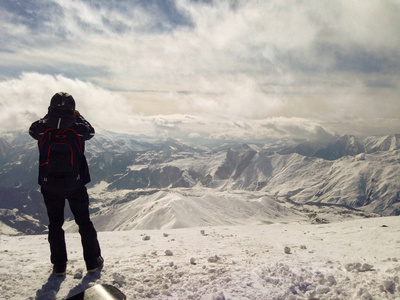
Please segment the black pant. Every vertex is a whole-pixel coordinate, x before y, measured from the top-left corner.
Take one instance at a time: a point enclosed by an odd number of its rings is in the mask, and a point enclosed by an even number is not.
[[[101,250],[97,238],[97,233],[90,219],[89,212],[89,199],[86,187],[82,187],[75,191],[71,192],[65,192],[61,193],[55,192],[51,192],[42,189],[45,204],[47,208],[47,212],[49,220],[49,228],[48,240],[50,245],[51,257],[51,262],[54,264],[67,262],[67,255],[64,230],[62,228],[64,221],[64,213],[65,199],[68,199],[70,207],[75,219],[76,224],[79,226],[79,231],[83,248],[83,254],[85,261],[89,261],[101,255]]]

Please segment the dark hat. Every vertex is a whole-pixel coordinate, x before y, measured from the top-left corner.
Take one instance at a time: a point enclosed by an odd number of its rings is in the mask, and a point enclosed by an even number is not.
[[[75,109],[75,101],[73,97],[70,94],[62,92],[59,92],[54,95],[51,100],[49,110],[50,111],[56,108],[59,109],[67,110],[73,112]]]

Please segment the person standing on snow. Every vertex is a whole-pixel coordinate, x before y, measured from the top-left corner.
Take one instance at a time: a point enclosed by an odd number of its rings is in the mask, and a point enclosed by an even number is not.
[[[46,207],[49,220],[48,233],[48,238],[51,254],[50,259],[53,266],[53,273],[58,276],[66,275],[67,255],[64,230],[62,228],[64,221],[64,213],[65,199],[67,199],[79,229],[83,250],[83,254],[88,273],[94,272],[103,266],[104,260],[101,255],[101,251],[97,237],[97,233],[90,219],[89,210],[89,197],[85,185],[90,182],[89,168],[84,153],[84,142],[92,138],[95,132],[93,127],[85,120],[75,108],[75,99],[67,93],[59,92],[52,97],[48,112],[45,117],[33,123],[29,130],[29,134],[38,141],[39,153],[39,183]]]

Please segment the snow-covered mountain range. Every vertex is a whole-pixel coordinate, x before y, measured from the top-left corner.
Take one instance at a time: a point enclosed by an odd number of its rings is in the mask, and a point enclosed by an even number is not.
[[[264,143],[227,143],[212,147],[193,145],[170,139],[155,141],[142,137],[102,132],[86,143],[86,150],[91,172],[92,180],[89,186],[95,223],[103,230],[172,228],[205,225],[237,224],[247,220],[258,222],[270,222],[285,215],[294,213],[287,203],[298,206],[303,204],[342,206],[368,213],[387,215],[400,215],[400,135],[362,138],[348,135],[321,141],[279,141]],[[13,234],[20,233],[41,233],[47,218],[37,183],[37,144],[24,132],[14,132],[0,135],[0,212],[1,232]],[[226,212],[226,201],[233,207],[232,211]]]

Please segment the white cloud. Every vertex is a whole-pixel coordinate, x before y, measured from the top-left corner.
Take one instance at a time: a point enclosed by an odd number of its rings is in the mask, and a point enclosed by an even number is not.
[[[35,73],[24,73],[17,79],[0,81],[0,105],[2,112],[0,121],[3,125],[1,129],[6,130],[28,128],[31,123],[42,117],[46,114],[52,96],[56,93],[61,91],[70,93],[74,98],[76,102],[76,108],[89,122],[94,123],[111,130],[117,130],[121,128],[128,127],[129,112],[130,108],[122,97],[116,93],[110,92],[92,84],[76,79],[71,79],[61,75],[54,76]]]
[[[325,138],[330,137],[334,134],[316,122],[300,118],[286,118],[282,117],[276,118],[268,118],[261,120],[246,120],[244,119],[235,121],[207,116],[179,115],[158,115],[160,116],[135,117],[132,121],[136,123],[136,129],[143,128],[148,135],[159,137],[171,137],[193,142],[207,140],[248,141],[262,141],[268,139],[293,138],[308,139]]]
[[[5,89],[0,95],[11,95],[12,85],[46,99],[62,87],[67,87],[78,100],[95,95],[98,101],[82,108],[88,111],[86,115],[111,129],[125,130],[129,126],[145,131],[180,130],[182,126],[171,123],[171,119],[163,125],[161,114],[195,115],[200,118],[215,119],[231,122],[243,119],[253,124],[262,119],[308,120],[342,132],[350,129],[367,135],[372,130],[363,128],[365,123],[355,120],[368,120],[368,124],[376,124],[375,132],[386,133],[400,129],[395,122],[377,122],[386,118],[394,120],[400,111],[399,95],[400,43],[400,3],[394,0],[369,2],[349,1],[290,1],[220,1],[206,2],[181,0],[170,2],[168,12],[160,1],[146,5],[139,1],[81,1],[49,0],[46,6],[37,3],[35,20],[4,9],[4,20],[0,26],[0,69],[0,78],[15,78],[1,82]],[[10,123],[17,116],[39,116],[38,107],[8,108],[6,118]],[[119,128],[111,119],[120,117],[120,122],[129,122]],[[21,92],[16,92],[10,99],[20,102]],[[158,116],[153,119],[139,118],[137,114]],[[109,106],[112,101],[123,104],[122,108]],[[31,81],[35,86],[24,86]]]

